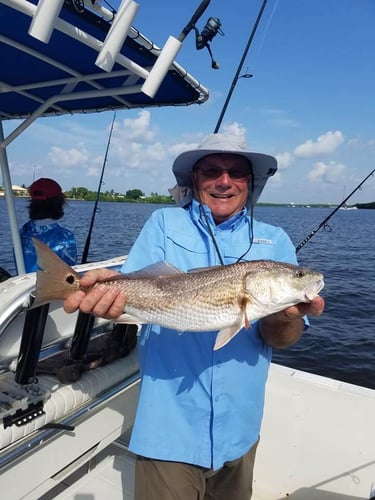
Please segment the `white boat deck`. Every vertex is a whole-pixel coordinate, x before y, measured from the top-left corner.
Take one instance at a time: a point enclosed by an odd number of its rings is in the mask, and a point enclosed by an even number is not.
[[[256,461],[253,500],[285,500],[291,498],[295,500],[356,500],[373,498],[370,493],[375,482],[375,445],[374,417],[375,391],[283,367],[272,365],[267,391],[267,402],[261,440]],[[134,457],[127,451],[125,442],[122,437],[104,450],[78,471],[65,479],[63,485],[44,496],[40,500],[60,499],[83,500],[99,500],[105,498],[113,500],[133,500],[134,470]]]
[[[134,467],[135,461],[133,455],[120,445],[113,444],[95,459],[96,465],[92,470],[88,471],[88,466],[84,466],[81,470],[66,479],[63,484],[67,489],[58,494],[58,490],[62,490],[62,485],[41,498],[40,500],[50,500],[54,499],[59,500],[89,500],[93,499],[124,500],[134,500]]]

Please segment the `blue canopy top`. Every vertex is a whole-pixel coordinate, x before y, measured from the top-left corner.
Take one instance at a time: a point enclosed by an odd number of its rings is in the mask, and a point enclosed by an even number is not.
[[[174,61],[185,33],[178,39],[172,37],[167,59],[162,57],[167,51],[162,51],[131,25],[134,16],[127,13],[137,10],[138,6],[133,0],[121,3],[118,14],[101,5],[101,0],[19,0],[0,0],[0,164],[5,192],[16,263],[20,273],[24,270],[24,266],[7,155],[7,146],[39,117],[46,116],[159,106],[186,105],[206,102],[209,92],[183,68]],[[105,52],[103,46],[112,36],[117,21],[121,28],[119,50]],[[18,119],[12,132],[4,138],[2,121]],[[49,34],[44,37],[30,30],[37,18],[43,20],[38,26]],[[104,52],[104,61],[114,63],[104,69],[96,64],[98,56]],[[210,0],[204,0],[196,12],[202,13]],[[152,91],[141,88],[152,80]],[[156,85],[150,74],[156,75]],[[124,23],[123,19],[130,19],[129,24]]]
[[[42,42],[27,33],[37,6],[37,0],[0,0],[0,120],[25,118],[34,113],[43,116],[59,115],[68,113],[93,112],[104,110],[158,106],[185,105],[204,102],[208,97],[208,91],[175,62],[171,65],[154,98],[149,97],[140,90],[145,80],[145,73],[151,69],[161,51],[132,26],[111,71],[107,72],[95,65],[96,58],[110,27],[114,13],[96,5],[101,2],[65,0],[48,43]]]

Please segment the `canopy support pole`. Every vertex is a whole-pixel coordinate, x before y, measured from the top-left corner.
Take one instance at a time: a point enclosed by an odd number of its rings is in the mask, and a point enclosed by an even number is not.
[[[8,161],[6,147],[1,145],[4,139],[3,125],[0,119],[0,163],[4,187],[8,213],[9,217],[10,229],[14,248],[14,252],[17,271],[18,274],[25,274],[25,268],[19,229],[16,214],[15,202],[13,194]]]

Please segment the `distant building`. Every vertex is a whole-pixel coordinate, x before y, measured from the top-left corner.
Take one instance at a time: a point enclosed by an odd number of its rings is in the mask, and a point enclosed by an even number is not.
[[[17,185],[12,185],[12,191],[15,196],[20,197],[29,197],[29,194],[28,189],[22,187]],[[5,196],[5,192],[3,187],[0,187],[0,197],[1,197]]]

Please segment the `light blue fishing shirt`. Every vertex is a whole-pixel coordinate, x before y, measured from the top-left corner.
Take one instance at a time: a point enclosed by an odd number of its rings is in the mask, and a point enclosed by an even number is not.
[[[31,238],[34,237],[41,241],[51,248],[59,257],[71,266],[76,264],[77,260],[77,247],[75,238],[72,232],[51,219],[43,220],[38,221],[30,220],[22,226],[20,232],[25,268],[27,273],[36,271],[38,269],[36,252]]]
[[[189,463],[217,470],[227,461],[236,459],[245,454],[258,439],[263,413],[265,385],[271,358],[272,349],[264,343],[258,332],[257,321],[247,331],[244,327],[227,345],[217,351],[213,350],[217,332],[179,332],[156,325],[143,325],[140,339],[140,367],[142,378],[137,412],[130,443],[131,452],[156,459]],[[253,220],[254,238],[250,251],[251,219],[245,210],[226,221],[216,226],[212,218],[210,210],[194,200],[187,208],[163,208],[155,211],[146,223],[131,250],[121,272],[130,272],[160,261],[166,261],[183,270],[221,264],[202,213],[204,209],[226,265],[233,263],[245,253],[244,260],[267,259],[296,263],[295,248],[283,229]]]

